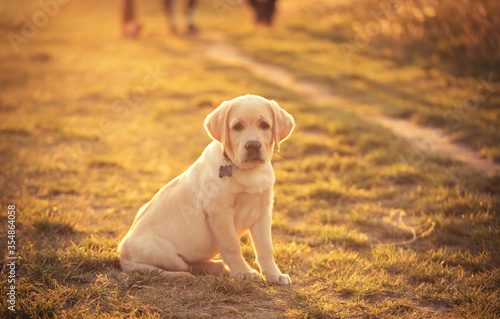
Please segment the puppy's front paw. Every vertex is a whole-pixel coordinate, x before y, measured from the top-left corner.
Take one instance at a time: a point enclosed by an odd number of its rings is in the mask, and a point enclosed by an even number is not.
[[[264,275],[267,282],[275,283],[285,285],[291,285],[292,283],[291,279],[290,279],[289,275],[285,274],[266,274]]]
[[[236,279],[243,279],[247,278],[251,279],[260,278],[260,274],[257,271],[253,270],[251,271],[239,272],[231,273],[231,276]]]

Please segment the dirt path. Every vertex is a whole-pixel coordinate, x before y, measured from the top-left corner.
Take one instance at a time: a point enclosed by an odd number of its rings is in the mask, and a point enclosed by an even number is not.
[[[481,170],[492,176],[500,173],[500,165],[479,157],[476,151],[471,148],[461,144],[451,142],[448,136],[441,129],[418,126],[410,121],[383,116],[361,116],[367,121],[376,123],[389,129],[394,133],[410,141],[415,147],[420,156],[427,156],[432,153],[453,158],[463,162],[478,170]],[[315,99],[330,102],[338,102],[339,98],[330,88],[325,85],[307,81],[297,81],[291,72],[280,66],[256,61],[240,52],[234,47],[226,43],[222,35],[216,34],[205,34],[202,39],[207,43],[208,49],[206,53],[209,58],[227,64],[243,67],[255,75],[265,80],[308,96]]]

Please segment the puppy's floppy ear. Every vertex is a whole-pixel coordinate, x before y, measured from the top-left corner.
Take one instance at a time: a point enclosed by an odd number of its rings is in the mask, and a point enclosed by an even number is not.
[[[232,105],[230,101],[225,101],[206,117],[205,121],[204,126],[210,137],[218,141],[221,145],[224,152],[228,141],[228,135],[229,129],[227,121]]]
[[[279,144],[289,136],[293,130],[295,125],[293,117],[279,106],[275,101],[270,101],[270,105],[273,116],[273,125],[272,129],[273,131],[274,145],[276,150],[279,151]]]

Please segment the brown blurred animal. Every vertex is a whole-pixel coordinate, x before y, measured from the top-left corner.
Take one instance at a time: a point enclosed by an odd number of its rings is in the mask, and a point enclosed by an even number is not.
[[[276,10],[276,6],[277,0],[248,0],[248,2],[254,10],[255,14],[255,20],[256,24],[261,25],[268,26],[272,26],[274,15]]]

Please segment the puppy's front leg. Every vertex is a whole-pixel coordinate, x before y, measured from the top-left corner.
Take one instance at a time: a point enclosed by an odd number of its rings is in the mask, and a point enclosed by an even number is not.
[[[287,285],[291,285],[291,280],[289,276],[281,273],[275,262],[273,255],[273,250],[271,234],[271,206],[264,208],[265,211],[262,217],[254,224],[250,230],[251,237],[254,245],[257,261],[262,273],[267,281]]]
[[[243,258],[241,251],[240,243],[234,225],[234,212],[229,208],[222,211],[221,210],[212,213],[208,213],[208,217],[207,220],[215,241],[216,246],[224,262],[229,267],[232,278],[242,278],[246,276],[257,276],[258,272],[250,267]]]

